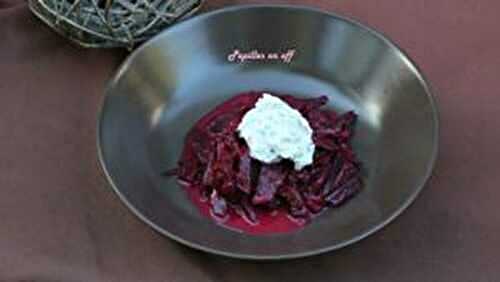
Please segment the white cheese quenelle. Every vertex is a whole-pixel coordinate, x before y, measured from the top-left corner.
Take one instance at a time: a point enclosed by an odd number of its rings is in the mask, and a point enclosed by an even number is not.
[[[281,99],[265,92],[262,97],[258,99],[254,107],[245,114],[237,128],[240,137],[245,140],[249,148],[251,157],[264,163],[268,164],[278,162],[283,159],[287,159],[293,161],[295,170],[300,170],[304,167],[313,163],[313,158],[315,147],[312,137],[313,131],[308,122],[301,114],[300,112],[291,107]]]

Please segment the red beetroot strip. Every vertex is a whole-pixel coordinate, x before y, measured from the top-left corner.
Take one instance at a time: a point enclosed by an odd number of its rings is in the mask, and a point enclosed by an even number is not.
[[[309,122],[313,130],[313,140],[316,146],[313,164],[306,167],[299,171],[294,170],[292,162],[285,160],[275,164],[265,164],[250,158],[248,146],[238,135],[236,129],[245,113],[252,108],[263,93],[251,92],[238,95],[221,104],[199,120],[187,135],[183,152],[177,168],[175,172],[179,180],[196,189],[200,189],[201,194],[210,199],[211,213],[216,219],[226,219],[229,215],[242,217],[251,223],[257,223],[256,210],[268,211],[270,213],[274,210],[285,208],[293,218],[306,219],[328,207],[335,207],[342,204],[361,189],[360,166],[350,145],[357,116],[352,111],[339,115],[331,110],[319,109],[329,101],[326,96],[309,99],[301,99],[286,95],[276,95],[299,111]]]

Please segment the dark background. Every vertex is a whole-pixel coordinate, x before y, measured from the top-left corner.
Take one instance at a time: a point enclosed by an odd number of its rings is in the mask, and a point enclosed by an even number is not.
[[[84,50],[69,44],[32,16],[24,1],[0,1],[0,281],[260,281],[376,281],[432,281],[475,282],[500,281],[500,166],[500,94],[497,89],[500,78],[500,43],[499,18],[500,2],[495,0],[393,0],[371,1],[358,0],[300,1],[208,1],[203,11],[234,4],[251,3],[281,3],[308,4],[353,17],[382,31],[403,47],[420,66],[433,85],[440,111],[441,125],[440,153],[433,177],[415,203],[394,222],[383,230],[355,245],[335,252],[307,259],[268,263],[255,263],[217,257],[188,249],[160,236],[132,215],[111,191],[101,173],[96,158],[95,125],[105,83],[123,57],[124,52],[109,50]]]

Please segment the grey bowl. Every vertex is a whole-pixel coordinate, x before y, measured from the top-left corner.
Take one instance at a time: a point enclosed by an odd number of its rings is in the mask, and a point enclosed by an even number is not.
[[[157,231],[185,245],[208,252],[232,257],[254,259],[276,259],[301,257],[330,251],[353,243],[377,231],[399,215],[416,197],[431,173],[438,149],[438,125],[436,108],[427,83],[415,65],[397,46],[379,33],[359,23],[340,16],[308,8],[288,6],[239,6],[205,14],[179,24],[158,35],[135,51],[123,64],[109,85],[98,123],[98,152],[103,169],[113,189],[124,203],[141,219]],[[253,236],[232,231],[219,226],[198,212],[175,181],[161,176],[163,169],[174,167],[181,151],[185,134],[195,121],[217,104],[237,93],[251,90],[262,90],[305,96],[329,95],[331,107],[340,111],[355,110],[360,116],[353,145],[364,166],[364,190],[344,206],[327,211],[299,232],[277,235]],[[291,48],[297,50],[293,61],[288,64],[278,61],[228,62],[227,57],[235,48],[243,51],[282,52]]]

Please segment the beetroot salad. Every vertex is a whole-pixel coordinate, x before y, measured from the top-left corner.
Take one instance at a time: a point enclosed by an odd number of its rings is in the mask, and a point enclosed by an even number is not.
[[[329,207],[336,207],[344,203],[361,189],[362,183],[360,172],[360,164],[355,155],[350,144],[358,115],[351,111],[341,114],[323,107],[329,99],[325,96],[306,99],[285,95],[271,94],[279,98],[301,114],[309,124],[312,131],[312,141],[315,147],[312,163],[299,169],[288,158],[271,163],[264,163],[252,157],[248,144],[238,133],[238,127],[246,113],[253,109],[256,103],[264,94],[263,92],[250,92],[237,95],[221,104],[201,118],[187,134],[182,154],[177,168],[169,173],[176,175],[180,183],[185,186],[192,201],[199,207],[202,212],[226,227],[252,233],[264,233],[287,232],[299,228]]]

